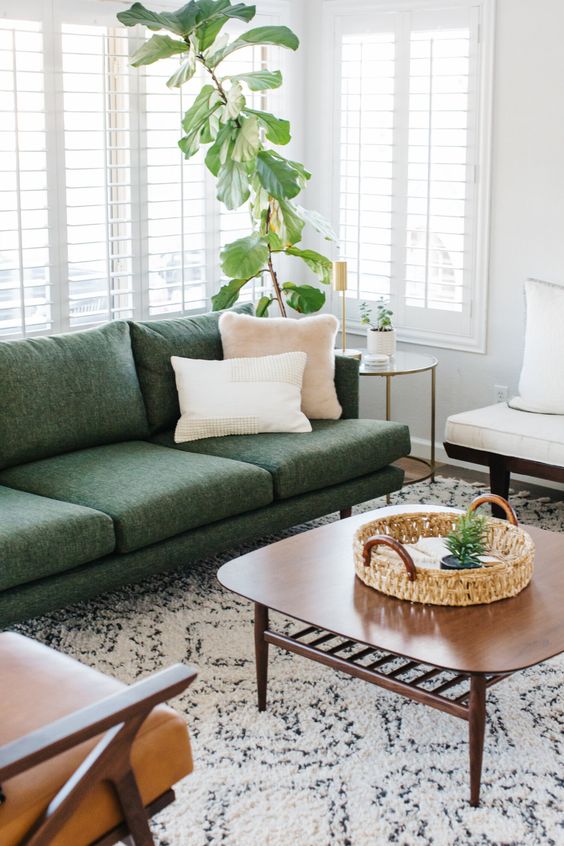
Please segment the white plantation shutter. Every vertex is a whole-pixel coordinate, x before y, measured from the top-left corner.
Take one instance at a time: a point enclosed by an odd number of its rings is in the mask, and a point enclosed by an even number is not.
[[[114,15],[125,6],[111,0],[55,0],[54,4],[33,0],[6,0],[10,17],[0,19],[0,338],[86,328],[114,319],[153,317],[206,310],[222,279],[219,257],[220,246],[251,231],[248,208],[228,213],[216,198],[216,181],[205,168],[202,151],[187,162],[178,147],[182,118],[203,81],[203,71],[181,89],[167,89],[166,82],[178,66],[178,57],[139,69],[129,67],[129,57],[148,35],[144,30],[121,27]],[[262,68],[284,69],[282,51],[251,46],[232,55],[222,70],[223,75]],[[251,93],[250,105],[283,114],[280,91]],[[243,292],[242,300],[258,299],[269,286],[259,278]],[[280,23],[280,13],[256,15],[253,26]]]
[[[133,317],[133,241],[132,236],[130,99],[127,37],[120,28],[76,25],[63,23],[61,36],[67,246],[68,324],[72,329],[118,318]]]
[[[144,93],[142,108],[145,123],[143,155],[146,159],[146,182],[142,187],[145,197],[143,222],[148,278],[148,316],[177,313],[206,307],[209,294],[206,285],[208,274],[206,248],[211,249],[214,225],[209,215],[207,198],[208,184],[202,151],[187,161],[178,147],[182,117],[204,81],[200,72],[180,89],[167,89],[166,82],[178,67],[179,61],[176,57],[146,67],[140,80]],[[209,222],[209,236],[205,238]]]
[[[390,296],[392,276],[392,217],[395,98],[394,94],[396,38],[393,30],[359,35],[353,33],[343,35],[341,48],[340,173],[339,195],[340,199],[339,217],[342,258],[348,261],[350,292],[360,299],[373,299]]]
[[[43,36],[40,22],[0,18],[0,337],[23,335],[30,332],[49,330],[53,324],[52,287],[48,248],[49,224],[48,216]]]
[[[484,298],[484,246],[478,237],[480,204],[477,177],[481,148],[479,139],[481,68],[479,32],[480,7],[457,5],[453,8],[375,13],[361,18],[351,14],[338,19],[336,26],[339,61],[338,127],[338,214],[341,242],[341,257],[349,260],[350,298],[372,302],[389,298],[404,339],[467,348],[480,345],[483,327],[478,324],[478,305]]]

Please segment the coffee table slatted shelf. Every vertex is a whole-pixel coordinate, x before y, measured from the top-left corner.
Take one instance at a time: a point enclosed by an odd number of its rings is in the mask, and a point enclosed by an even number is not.
[[[263,635],[266,642],[379,686],[450,714],[468,720],[469,708],[465,703],[470,699],[472,675],[433,667],[420,661],[408,660],[402,656],[370,647],[313,626],[309,626],[290,635],[266,629]],[[488,674],[484,676],[485,688],[489,688],[512,674]],[[326,649],[319,648],[336,640],[335,644]],[[448,696],[442,695],[448,691],[455,695]],[[352,654],[338,654],[353,650]],[[424,686],[429,682],[433,683],[431,687]],[[314,634],[314,639],[305,640]],[[463,691],[455,689],[464,687]]]

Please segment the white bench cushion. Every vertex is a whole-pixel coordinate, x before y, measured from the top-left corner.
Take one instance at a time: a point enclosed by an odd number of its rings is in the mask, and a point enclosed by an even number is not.
[[[521,411],[510,408],[503,403],[453,415],[446,420],[445,441],[474,449],[521,458],[557,466],[564,466],[564,415],[540,414]]]

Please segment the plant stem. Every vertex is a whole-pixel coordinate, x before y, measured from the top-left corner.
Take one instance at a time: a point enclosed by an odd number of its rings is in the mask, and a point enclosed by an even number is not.
[[[227,96],[223,87],[221,83],[216,76],[213,69],[208,66],[205,61],[204,57],[201,54],[197,56],[199,60],[210,75],[220,95],[225,103],[227,103]]]
[[[269,243],[268,245],[268,260],[267,265],[271,278],[275,295],[279,306],[280,312],[282,317],[287,317],[286,309],[281,289],[278,280],[277,275],[272,262],[272,251]],[[271,206],[269,201],[265,224],[266,234],[268,236],[271,213]]]

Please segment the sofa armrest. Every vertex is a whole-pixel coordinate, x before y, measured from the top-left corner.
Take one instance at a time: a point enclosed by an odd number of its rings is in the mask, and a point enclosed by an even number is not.
[[[347,356],[335,355],[335,384],[338,398],[343,410],[342,419],[359,418],[359,371],[360,361]]]

